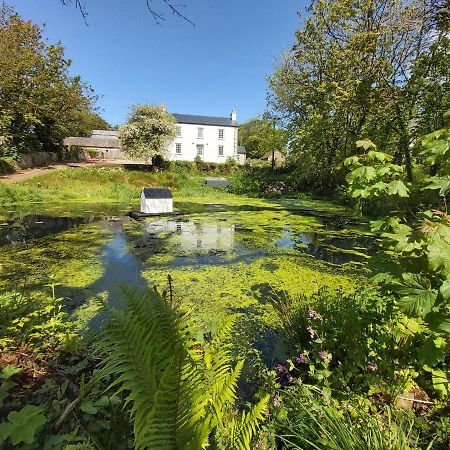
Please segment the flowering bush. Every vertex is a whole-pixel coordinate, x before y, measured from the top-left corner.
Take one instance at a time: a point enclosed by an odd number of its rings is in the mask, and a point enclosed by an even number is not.
[[[382,294],[374,288],[362,288],[350,294],[340,291],[320,290],[311,297],[283,298],[278,300],[276,307],[293,350],[294,357],[276,367],[277,380],[283,386],[299,383],[314,384],[328,394],[334,389],[340,391],[350,390],[360,394],[393,400],[400,394],[418,384],[423,388],[429,388],[426,377],[417,357],[417,349],[427,337],[425,324],[412,320],[395,310],[393,298]]]
[[[166,146],[175,136],[175,118],[162,107],[151,105],[133,105],[127,121],[119,130],[122,149],[132,158],[146,160],[156,155],[164,155],[166,152]]]

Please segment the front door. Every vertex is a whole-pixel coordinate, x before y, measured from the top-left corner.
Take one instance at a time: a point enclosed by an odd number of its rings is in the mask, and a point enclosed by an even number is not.
[[[197,156],[203,160],[204,158],[204,144],[197,144]]]

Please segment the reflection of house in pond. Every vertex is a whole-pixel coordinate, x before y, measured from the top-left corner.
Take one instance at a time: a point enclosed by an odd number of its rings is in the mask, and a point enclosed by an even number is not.
[[[146,232],[152,235],[158,235],[162,233],[169,233],[171,236],[171,242],[179,246],[181,250],[189,253],[194,252],[208,252],[212,250],[224,252],[232,252],[234,245],[234,235],[235,231],[234,226],[223,226],[219,224],[208,224],[204,225],[198,223],[167,220],[167,221],[162,220],[146,223]]]

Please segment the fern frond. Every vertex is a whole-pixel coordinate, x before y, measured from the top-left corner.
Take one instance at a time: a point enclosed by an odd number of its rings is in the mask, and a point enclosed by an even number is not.
[[[129,409],[134,427],[135,445],[136,449],[172,449],[195,450],[205,448],[215,427],[223,425],[223,418],[235,403],[237,385],[244,362],[238,362],[233,369],[229,338],[235,316],[228,318],[214,339],[203,347],[192,338],[197,334],[190,316],[171,307],[155,291],[148,291],[145,295],[129,289],[124,289],[128,307],[123,311],[108,309],[110,319],[98,345],[98,351],[103,361],[98,377],[113,378],[108,389],[125,396],[125,407]],[[246,442],[253,434],[259,415],[252,410],[239,421],[237,442]]]
[[[231,436],[230,449],[243,450],[249,450],[250,448],[251,442],[257,431],[261,422],[263,421],[268,408],[269,394],[262,399],[248,411],[244,411],[239,419],[233,419],[231,426]]]

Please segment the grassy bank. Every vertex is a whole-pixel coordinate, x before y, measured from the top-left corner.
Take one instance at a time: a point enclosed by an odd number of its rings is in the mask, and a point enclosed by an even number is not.
[[[94,168],[72,168],[38,176],[19,183],[8,185],[0,184],[0,205],[7,205],[46,202],[82,201],[87,202],[119,202],[136,201],[139,197],[141,188],[145,186],[158,186],[169,187],[181,197],[186,198],[197,197],[205,195],[203,184],[204,175],[199,172],[185,173],[181,171],[148,172],[127,170],[119,168]],[[220,196],[227,194],[222,191],[216,191],[207,190],[209,196],[213,192]]]

